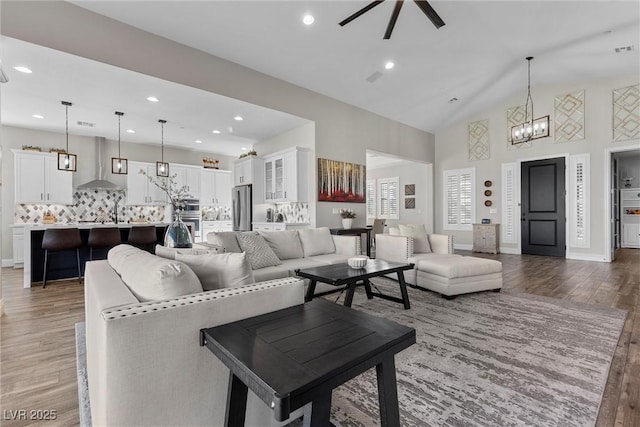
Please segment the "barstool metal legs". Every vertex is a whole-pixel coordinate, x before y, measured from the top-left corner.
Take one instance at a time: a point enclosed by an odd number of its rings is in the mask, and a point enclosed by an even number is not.
[[[47,287],[46,286],[46,279],[48,264],[48,250],[45,250],[44,268],[43,277],[43,288]]]
[[[82,275],[81,274],[81,269],[79,252],[79,248],[76,248],[77,265],[78,273],[78,280],[81,284],[82,282],[82,278],[81,280]]]

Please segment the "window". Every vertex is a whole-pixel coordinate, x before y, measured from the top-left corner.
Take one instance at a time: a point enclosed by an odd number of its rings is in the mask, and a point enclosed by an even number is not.
[[[444,229],[451,230],[472,230],[472,225],[475,221],[475,203],[474,199],[475,189],[475,168],[461,169],[444,171]]]
[[[569,210],[569,216],[570,220],[568,222],[571,239],[571,246],[575,247],[586,248],[590,248],[590,239],[589,230],[590,224],[589,219],[590,211],[589,207],[590,203],[589,196],[590,191],[589,184],[589,175],[590,157],[588,153],[586,154],[574,155],[570,156],[570,180],[571,184],[570,189],[570,194],[571,198]]]
[[[376,218],[376,214],[377,210],[376,209],[377,204],[376,203],[376,179],[370,179],[366,181],[366,210],[368,219],[372,218]]]
[[[377,217],[387,219],[399,219],[399,178],[397,177],[381,178],[377,180],[377,188],[378,192],[377,197]]]

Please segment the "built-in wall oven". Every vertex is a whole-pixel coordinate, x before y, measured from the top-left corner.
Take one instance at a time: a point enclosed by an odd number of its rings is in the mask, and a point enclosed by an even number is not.
[[[188,222],[193,223],[194,229],[194,237],[200,237],[201,217],[200,203],[199,199],[183,199],[182,202],[182,213],[181,217],[183,222],[187,223]]]

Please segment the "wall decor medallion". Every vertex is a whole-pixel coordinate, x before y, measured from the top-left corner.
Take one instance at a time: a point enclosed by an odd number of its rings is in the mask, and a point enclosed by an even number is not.
[[[584,114],[585,92],[583,90],[559,96],[554,98],[554,139],[556,143],[583,140],[585,139],[585,119]]]
[[[353,163],[318,158],[318,201],[337,202],[365,203],[366,171],[366,166]]]
[[[630,140],[640,138],[640,84],[613,90],[613,142]]]
[[[492,181],[488,180],[487,179],[484,183],[484,186],[487,187],[491,187],[492,185]]]
[[[488,200],[487,199],[484,203],[485,206],[488,207],[492,206],[492,201]]]
[[[407,196],[411,196],[415,195],[415,184],[406,184],[405,187],[405,195]]]
[[[486,190],[485,189],[484,194],[486,197],[490,197],[492,195],[492,191],[490,190]]]
[[[489,141],[489,120],[480,120],[468,124],[468,146],[469,160],[480,160],[489,159],[489,150],[490,146]]]

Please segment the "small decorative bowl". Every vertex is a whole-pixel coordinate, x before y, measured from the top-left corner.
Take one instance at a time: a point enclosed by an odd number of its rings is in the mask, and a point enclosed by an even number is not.
[[[366,256],[354,256],[356,257],[352,257],[348,258],[347,262],[350,267],[358,269],[359,268],[363,268],[367,265],[368,257]]]

